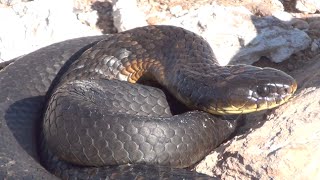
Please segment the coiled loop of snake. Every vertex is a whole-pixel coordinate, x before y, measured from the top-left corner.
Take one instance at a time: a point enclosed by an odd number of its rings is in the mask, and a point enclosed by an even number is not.
[[[228,137],[234,129],[229,122],[220,120],[211,114],[239,114],[252,112],[275,107],[287,101],[296,89],[296,83],[293,78],[281,71],[269,68],[261,68],[245,65],[229,66],[223,67],[218,64],[208,43],[201,37],[191,32],[178,27],[166,26],[147,26],[112,35],[99,42],[82,54],[80,58],[72,64],[60,79],[49,100],[43,123],[44,144],[61,160],[71,163],[68,167],[88,166],[92,167],[132,163],[155,164],[176,167],[187,167],[197,162]],[[165,88],[177,99],[194,111],[173,116],[166,99],[166,95],[156,88],[133,84],[143,79],[155,81]],[[55,161],[46,167],[56,174],[57,161],[44,153],[44,162]]]

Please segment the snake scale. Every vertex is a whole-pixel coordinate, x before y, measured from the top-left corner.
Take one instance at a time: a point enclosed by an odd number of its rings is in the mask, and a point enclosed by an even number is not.
[[[134,179],[147,177],[147,179],[210,179],[211,177],[182,169],[191,166],[200,160],[227,138],[235,129],[234,121],[227,121],[216,115],[235,114],[243,114],[276,107],[287,101],[295,91],[297,86],[293,78],[281,71],[270,68],[261,68],[247,65],[219,66],[209,45],[203,38],[185,29],[172,26],[146,26],[111,35],[78,38],[51,45],[19,58],[0,71],[0,179],[54,179],[58,177],[64,179]]]

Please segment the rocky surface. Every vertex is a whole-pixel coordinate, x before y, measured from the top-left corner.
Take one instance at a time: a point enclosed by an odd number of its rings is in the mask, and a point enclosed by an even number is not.
[[[12,59],[13,58],[30,52],[53,43],[68,39],[85,36],[89,36],[117,32],[117,31],[113,24],[112,7],[111,2],[107,1],[67,0],[67,1],[62,0],[54,1],[46,0],[20,1],[0,1],[0,22],[2,22],[0,30],[0,62]]]
[[[0,7],[0,22],[3,22],[0,29],[0,58],[4,60],[8,60],[17,56],[23,55],[41,47],[60,41],[67,39],[98,34],[102,33],[87,26],[83,26],[81,22],[77,20],[77,16],[73,12],[73,2],[60,0],[57,1],[43,0],[35,1],[16,3],[7,7]]]
[[[283,22],[272,16],[260,17],[255,16],[247,9],[243,7],[228,7],[216,5],[210,5],[208,6],[204,6],[196,10],[178,18],[163,22],[160,24],[170,24],[183,27],[202,35],[208,40],[213,49],[218,60],[222,65],[231,64],[237,64],[241,63],[246,64],[251,64],[257,61],[263,56],[267,57],[274,62],[280,62],[286,60],[294,53],[300,51],[309,47],[311,40],[305,32]]]
[[[295,6],[297,10],[304,12],[311,13],[315,13],[315,12],[320,10],[320,1],[316,0],[297,0]]]
[[[226,142],[214,151],[195,167],[197,171],[227,179],[288,179],[294,177],[294,179],[320,179],[320,170],[317,162],[320,157],[320,113],[319,109],[320,99],[320,60],[320,27],[319,0],[236,0],[232,1],[224,0],[193,0],[189,1],[179,0],[139,0],[135,1],[123,0],[106,1],[87,0],[62,1],[51,3],[47,0],[22,1],[16,0],[12,1],[0,0],[0,21],[2,25],[0,29],[0,59],[7,60],[60,40],[83,36],[120,31],[147,24],[172,24],[186,28],[200,34],[208,40],[222,64],[227,64],[231,59],[233,63],[246,63],[277,68],[287,72],[297,79],[299,88],[294,98],[286,104],[275,110],[248,115],[234,138]]]
[[[119,32],[135,28],[135,27],[144,26],[148,25],[145,19],[144,13],[140,11],[137,6],[137,2],[135,1],[115,0],[113,0],[113,10],[114,24],[118,31]]]
[[[228,62],[251,64],[257,61],[263,56],[267,57],[274,62],[280,62],[288,58],[294,53],[307,48],[311,42],[310,38],[303,30],[308,28],[308,24],[296,21],[292,24],[283,22],[272,16],[258,17],[243,6],[227,6],[214,3],[208,5],[204,5],[195,9],[187,11],[185,5],[178,2],[166,8],[172,14],[171,18],[162,19],[158,24],[169,24],[183,27],[199,34],[206,38],[213,48],[219,62],[223,65],[230,63]],[[87,3],[91,7],[87,7],[85,2],[79,0],[74,2],[70,1],[63,1],[64,5],[62,9],[56,5],[57,4],[44,1],[36,1],[14,5],[10,8],[4,8],[4,11],[0,11],[0,17],[3,17],[3,22],[8,17],[13,17],[12,22],[22,22],[18,23],[9,24],[0,31],[0,39],[2,43],[1,54],[1,58],[6,60],[33,50],[39,47],[47,45],[54,42],[86,35],[94,35],[104,33],[112,33],[116,31],[112,28],[108,28],[100,22],[113,22],[118,31],[122,31],[136,27],[147,25],[146,18],[137,7],[136,1],[117,0],[113,0],[113,9],[111,7],[111,2],[107,1],[103,2],[98,1],[94,1]],[[269,3],[277,6],[271,6],[269,14],[274,14],[283,17],[280,12],[284,8],[277,3]],[[113,20],[109,19],[111,9],[113,12]],[[31,24],[25,24],[32,19],[37,19]],[[159,13],[153,13],[154,16],[161,17]],[[255,5],[263,4],[262,1]],[[288,19],[293,17],[288,15]],[[15,28],[15,32],[11,31]]]

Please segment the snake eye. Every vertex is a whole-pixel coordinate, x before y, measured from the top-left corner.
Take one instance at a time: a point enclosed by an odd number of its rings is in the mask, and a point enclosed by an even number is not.
[[[265,97],[269,95],[270,93],[270,88],[267,86],[258,86],[257,89],[258,96],[259,94],[261,97]]]

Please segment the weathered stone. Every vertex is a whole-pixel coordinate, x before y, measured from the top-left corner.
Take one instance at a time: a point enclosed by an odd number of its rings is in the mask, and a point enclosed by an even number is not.
[[[320,39],[314,39],[311,44],[311,51],[316,51],[320,49]]]
[[[320,28],[320,20],[315,20],[311,22],[310,21],[309,27],[310,25],[309,29],[312,30],[319,30]]]
[[[136,0],[114,0],[112,1],[113,5],[113,8],[114,24],[118,31],[120,32],[137,27],[148,25],[147,24],[144,14],[138,9]]]
[[[235,64],[240,63],[250,64],[259,60],[263,56],[267,57],[274,62],[281,62],[289,58],[292,54],[307,48],[310,45],[311,41],[310,37],[303,31],[293,28],[283,23],[277,19],[271,16],[262,18],[252,17],[252,22],[256,29],[257,33],[255,37],[250,41],[245,41],[243,48],[231,59],[231,64]]]
[[[95,11],[98,16],[97,20],[93,18],[91,19],[92,25],[91,24],[92,28],[94,26],[93,22],[96,21],[96,23],[95,25],[100,29],[101,29],[104,34],[116,33],[117,31],[116,27],[114,26],[113,15],[113,7],[112,3],[107,0],[103,1],[95,1],[88,7],[92,8],[87,12],[91,12],[94,13]],[[86,11],[82,11],[82,12],[86,14]],[[83,15],[87,17],[89,16],[85,15]]]
[[[299,85],[299,91],[292,100],[277,109],[266,117],[260,116],[260,120],[250,121],[250,117],[247,120],[249,124],[244,126],[245,131],[240,132],[237,136],[217,149],[195,168],[200,172],[219,176],[223,179],[290,179],[294,177],[294,179],[320,179],[320,167],[318,163],[320,156],[320,96],[320,62],[316,61],[319,57],[315,57],[313,63],[294,73]]]
[[[290,13],[281,11],[279,11],[272,14],[272,16],[276,17],[278,19],[284,22],[290,22],[293,18],[293,17]]]
[[[294,18],[296,19],[291,19],[293,20],[289,21],[289,24],[293,26],[295,28],[305,31],[309,29],[309,25],[308,22],[304,21],[305,20],[298,19]]]
[[[22,21],[18,15],[12,9],[6,8],[0,8],[0,22],[8,22],[5,24],[1,25],[0,32],[0,46],[1,58],[4,60],[8,60],[17,56],[28,52],[31,51],[31,47],[27,46],[27,42],[25,40],[25,33],[27,33],[25,29],[25,27]],[[39,27],[41,25],[40,21],[39,23]]]
[[[56,1],[43,0],[41,1],[33,1],[26,3],[20,3],[14,4],[9,8],[0,8],[0,22],[7,22],[0,27],[0,43],[1,59],[8,60],[13,58],[35,50],[39,48],[62,40],[84,36],[96,35],[101,33],[99,30],[90,28],[86,25],[81,23],[73,12],[73,2],[69,0],[67,1],[62,0]]]
[[[320,1],[318,0],[297,0],[296,3],[296,9],[301,10],[299,11],[310,13],[314,13],[318,10],[320,10]]]
[[[287,58],[293,53],[305,48],[309,45],[310,40],[306,34],[301,31],[286,27],[273,22],[267,18],[256,18],[250,11],[243,7],[225,7],[214,4],[199,8],[198,10],[193,10],[179,18],[171,19],[167,21],[165,15],[156,17],[157,19],[149,19],[149,23],[156,24],[169,24],[181,26],[204,36],[209,42],[213,48],[218,59],[222,65],[228,64],[231,59],[235,63],[245,63],[250,64],[256,61],[262,56],[266,56],[277,63]],[[93,27],[97,24],[106,33],[105,28],[110,25],[100,25],[96,18],[102,19],[105,15],[98,10],[85,13],[78,13],[77,16],[72,12],[73,6],[72,1],[64,1],[59,3],[46,1],[36,1],[34,2],[29,2],[28,6],[24,5],[14,5],[12,15],[8,16],[4,14],[0,18],[4,18],[2,22],[20,22],[8,26],[1,30],[0,38],[5,49],[1,47],[2,53],[0,58],[7,59],[29,52],[35,49],[48,44],[70,38],[98,34],[98,30]],[[120,32],[121,31],[135,27],[147,25],[144,15],[139,11],[135,0],[126,1],[124,0],[114,0],[114,22]],[[256,27],[258,23],[271,23],[271,26],[265,25],[258,30]],[[178,16],[184,14],[184,10],[175,12],[174,6],[170,9]],[[7,20],[7,17],[17,17],[11,20]],[[85,8],[78,3],[77,8]],[[281,14],[279,10],[272,13]],[[156,23],[161,18],[162,22]],[[12,33],[12,29],[18,32]],[[6,33],[5,28],[10,33]],[[299,27],[297,23],[297,27],[303,28],[304,26]],[[58,4],[65,4],[62,6],[56,4]]]
[[[98,15],[97,11],[92,11],[90,12],[78,13],[78,16],[77,16],[80,22],[83,22],[81,23],[86,24],[93,28],[96,27],[97,21],[99,19],[99,15]]]
[[[31,0],[0,0],[0,5],[3,4],[7,6],[9,6],[23,2],[33,1]]]
[[[282,4],[279,0],[254,0],[256,1],[251,1],[251,3],[249,3],[245,1],[243,1],[243,5],[250,10],[251,13],[260,15],[265,16],[269,16],[279,12],[283,12],[284,10],[284,8]]]
[[[257,61],[263,56],[265,56],[275,62],[280,62],[288,58],[294,53],[307,48],[310,44],[311,40],[306,33],[298,29],[292,28],[291,25],[285,23],[272,16],[262,17],[255,16],[244,7],[227,7],[215,5],[210,6],[205,6],[195,11],[191,11],[186,15],[176,19],[173,19],[168,22],[163,22],[163,24],[169,24],[181,26],[199,34],[206,38],[212,47],[220,64],[225,65],[229,63],[233,64],[240,63],[251,64]]]
[[[187,13],[188,11],[187,10],[183,10],[183,8],[179,5],[175,5],[177,6],[170,7],[170,9],[169,9],[172,15],[175,15],[173,16],[177,17],[181,16]]]
[[[320,39],[314,39],[311,45],[311,51],[315,51],[320,50]]]

